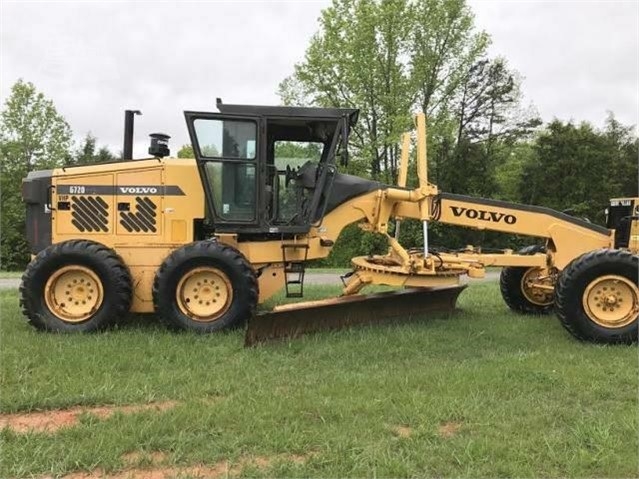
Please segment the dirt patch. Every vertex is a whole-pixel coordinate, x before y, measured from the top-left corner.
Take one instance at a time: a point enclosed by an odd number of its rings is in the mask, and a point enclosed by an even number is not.
[[[167,460],[167,454],[163,452],[159,451],[144,452],[140,451],[135,451],[124,454],[122,457],[124,463],[129,466],[136,466],[142,464],[157,465],[165,463]]]
[[[462,427],[462,423],[453,421],[448,421],[450,422],[445,422],[440,424],[438,428],[438,432],[440,436],[446,438],[450,438],[456,435]]]
[[[296,464],[303,464],[305,463],[310,459],[316,456],[318,454],[314,452],[305,455],[301,455],[293,454],[283,456],[284,460],[290,462],[292,462]]]
[[[413,433],[413,429],[410,427],[405,425],[401,425],[399,426],[395,426],[392,431],[395,435],[396,436],[400,438],[410,438]]]
[[[130,414],[147,410],[162,411],[173,408],[177,405],[176,401],[160,402],[140,405],[118,406],[105,406],[88,408],[86,407],[77,407],[61,410],[54,410],[25,413],[5,414],[0,414],[0,429],[7,427],[16,432],[23,433],[28,431],[47,432],[52,432],[62,428],[74,426],[78,423],[81,416],[88,413],[101,419],[107,418],[117,413]]]
[[[123,471],[108,473],[99,469],[89,472],[77,472],[62,476],[65,479],[167,479],[172,479],[176,478],[189,477],[201,479],[216,479],[233,475],[228,468],[226,461],[224,461],[212,466],[195,466],[183,468],[171,467],[159,467],[148,469],[127,469]],[[41,479],[53,479],[50,475]]]
[[[161,466],[160,464],[166,461],[166,454],[158,451],[150,453],[135,451],[123,455],[122,459],[131,463],[142,461],[149,459],[151,467],[145,468],[138,467],[134,468],[130,467],[121,471],[108,473],[99,469],[88,472],[76,472],[65,475],[61,479],[177,479],[187,477],[199,479],[214,479],[239,476],[246,467],[253,467],[263,471],[276,462],[292,462],[296,464],[303,464],[316,454],[310,453],[305,455],[291,454],[282,454],[271,456],[251,456],[243,457],[233,463],[226,460],[220,461],[212,465],[197,465],[184,467],[170,466]],[[53,479],[50,475],[40,479]]]

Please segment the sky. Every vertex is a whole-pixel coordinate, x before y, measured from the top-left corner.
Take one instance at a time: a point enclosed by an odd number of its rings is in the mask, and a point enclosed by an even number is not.
[[[215,111],[215,97],[221,97],[225,103],[278,104],[277,87],[281,80],[292,73],[294,65],[302,60],[310,38],[318,29],[318,17],[329,1],[88,1],[22,1],[0,0],[0,101],[4,104],[13,83],[20,78],[31,82],[51,100],[70,125],[78,142],[89,132],[116,153],[122,149],[123,110],[140,109],[144,115],[136,117],[134,157],[146,156],[149,132],[169,133],[173,153],[189,140],[183,116],[183,110]],[[624,124],[639,124],[639,1],[580,1],[468,0],[476,16],[476,27],[492,35],[491,56],[503,56],[523,77],[524,105],[533,104],[543,119],[587,120],[601,127],[609,110]]]

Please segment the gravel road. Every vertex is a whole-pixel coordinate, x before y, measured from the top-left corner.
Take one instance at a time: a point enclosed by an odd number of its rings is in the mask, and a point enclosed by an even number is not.
[[[320,273],[308,272],[305,276],[305,283],[309,285],[341,285],[340,274],[336,273]],[[20,278],[6,278],[4,279],[0,279],[0,289],[9,289],[18,288],[20,282]],[[494,281],[499,279],[499,271],[495,270],[491,270],[486,272],[485,278],[479,279],[468,279],[468,282],[485,281]]]
[[[7,278],[3,279],[0,279],[0,289],[9,289],[18,288],[18,287],[20,283],[20,278]]]

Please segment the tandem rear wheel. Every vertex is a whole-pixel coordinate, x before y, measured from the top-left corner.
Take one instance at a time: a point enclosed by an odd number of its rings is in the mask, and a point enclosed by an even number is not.
[[[202,333],[208,333],[242,325],[254,313],[258,298],[258,284],[253,268],[239,251],[227,245],[208,240],[191,243],[176,250],[163,262],[155,278],[153,289],[153,298],[155,311],[165,323],[174,328]]]
[[[553,286],[552,279],[546,269],[535,267],[530,268],[524,267],[504,267],[500,275],[500,291],[505,302],[510,309],[521,314],[547,315],[553,310],[554,296],[552,289],[547,290],[531,287],[537,283],[547,283],[549,287]],[[545,252],[545,247],[536,245],[531,245],[520,250],[518,254],[529,255]]]
[[[132,297],[132,282],[130,274],[120,257],[112,250],[96,242],[84,240],[71,240],[52,245],[40,252],[29,264],[22,278],[20,289],[20,302],[23,313],[28,319],[29,323],[38,329],[59,332],[90,332],[102,329],[113,324],[115,320],[127,314],[130,308]]]
[[[638,278],[639,258],[625,250],[602,249],[587,253],[573,260],[562,272],[557,285],[555,307],[561,323],[571,334],[579,339],[602,343],[630,343],[637,341],[639,317],[639,297]]]

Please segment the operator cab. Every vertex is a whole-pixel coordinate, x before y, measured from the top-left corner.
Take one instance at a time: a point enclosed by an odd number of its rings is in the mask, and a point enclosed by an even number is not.
[[[329,206],[334,205],[336,198],[331,193],[337,177],[347,177],[337,173],[336,158],[346,164],[348,136],[358,117],[358,110],[353,109],[261,106],[223,104],[218,98],[217,107],[220,113],[186,111],[185,116],[196,159],[206,194],[208,222],[218,233],[231,232],[254,238],[258,235],[265,238],[287,236],[307,233],[312,225],[319,222]],[[336,193],[340,202],[353,191],[362,191],[377,187],[377,183],[361,180],[364,184]],[[343,178],[336,183],[343,183]]]

